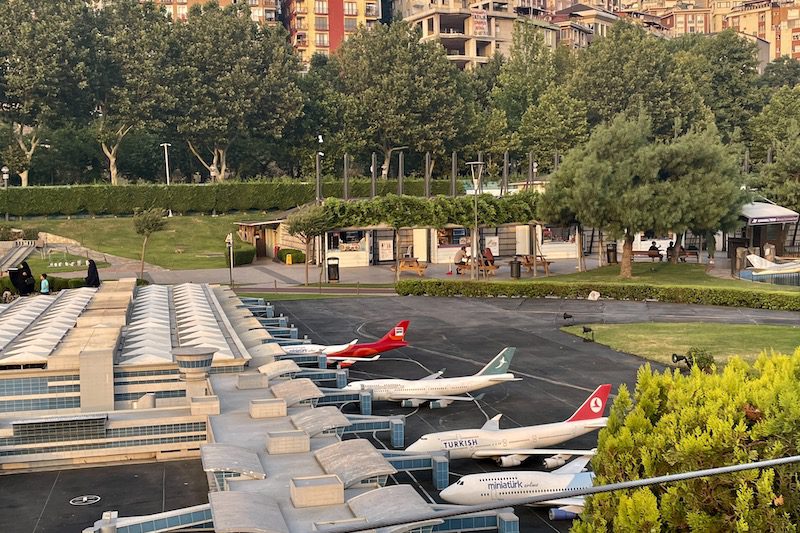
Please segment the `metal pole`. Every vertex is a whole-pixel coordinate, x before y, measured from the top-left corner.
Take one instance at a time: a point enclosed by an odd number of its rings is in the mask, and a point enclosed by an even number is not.
[[[528,173],[527,177],[526,190],[530,187],[533,181],[533,152],[529,150],[528,157]]]
[[[426,152],[425,159],[425,172],[424,176],[425,180],[424,187],[425,191],[424,192],[426,198],[431,197],[431,175],[432,171],[431,154],[430,152]]]
[[[508,186],[509,164],[509,151],[505,151],[504,153],[503,170],[502,174],[501,195],[508,194]]]
[[[371,197],[374,198],[377,193],[377,185],[376,187],[377,181],[377,156],[375,152],[372,152],[371,165]]]
[[[345,200],[349,199],[349,155],[345,152],[343,159],[343,196]]]
[[[321,155],[318,150],[315,157],[316,169],[316,203],[320,204],[322,200],[321,179]]]
[[[2,174],[4,193],[5,201],[4,199],[5,207],[5,221],[8,222],[9,220],[9,210],[8,187],[9,174],[10,170],[7,166],[3,166],[0,170]]]
[[[450,193],[452,197],[456,197],[456,183],[458,168],[458,163],[457,152],[453,150],[451,157],[451,180]]]
[[[233,249],[234,251],[233,242],[234,244],[233,237],[233,233],[229,233],[226,239],[226,243],[228,247],[229,257],[229,277],[230,287],[233,288],[233,276],[234,256]]]
[[[404,191],[403,181],[404,179],[404,152],[399,150],[398,163],[398,195],[402,195]]]
[[[161,144],[164,149],[165,162],[166,184],[168,188],[170,185],[170,170],[169,163],[168,148],[172,145],[166,142]],[[168,208],[168,216],[171,217],[173,216],[171,208]]]

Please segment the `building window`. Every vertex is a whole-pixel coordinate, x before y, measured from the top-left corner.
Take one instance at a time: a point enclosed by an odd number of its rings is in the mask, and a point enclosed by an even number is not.
[[[379,16],[378,12],[377,5],[373,3],[367,3],[366,6],[366,11],[365,13],[367,17],[375,17]]]
[[[259,0],[248,0],[248,5],[251,6],[258,6],[259,4]]]
[[[316,33],[315,36],[315,42],[317,46],[329,46],[329,37],[327,33]]]
[[[177,18],[182,20],[187,18],[187,13],[188,13],[186,5],[180,5],[175,8],[177,9],[176,10]]]
[[[327,0],[315,0],[315,13],[320,14],[327,14],[328,12],[328,4]]]
[[[344,21],[344,27],[345,31],[355,31],[357,28],[357,19],[353,18],[345,18]]]
[[[357,14],[357,4],[354,2],[344,2],[344,14],[350,16],[356,16]]]
[[[328,234],[328,250],[347,251],[362,251],[366,250],[366,232],[362,231],[343,231],[339,232],[332,232]]]
[[[318,30],[322,30],[327,31],[329,28],[328,17],[315,17],[315,29]]]

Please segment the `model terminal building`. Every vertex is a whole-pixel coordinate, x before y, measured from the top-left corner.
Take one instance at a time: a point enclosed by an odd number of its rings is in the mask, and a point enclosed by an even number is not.
[[[108,510],[85,532],[124,533],[199,529],[230,532],[303,532],[316,530],[318,524],[363,523],[385,518],[398,518],[434,507],[408,485],[389,484],[390,475],[410,470],[427,472],[436,489],[448,485],[449,463],[446,454],[420,455],[374,447],[370,441],[356,437],[361,432],[387,431],[393,448],[404,447],[404,418],[371,416],[371,393],[341,391],[348,378],[345,370],[328,370],[324,356],[299,356],[289,360],[281,345],[300,342],[296,331],[264,301],[242,300],[227,288],[193,284],[137,287],[132,279],[106,282],[98,289],[86,288],[62,291],[54,295],[22,298],[0,308],[0,474],[135,461],[152,461],[199,457],[209,483],[209,503],[147,516],[125,516],[125,509]],[[466,529],[518,531],[518,521],[511,509],[401,526],[392,531],[458,531]],[[360,414],[344,414],[339,408],[348,402],[360,406]]]

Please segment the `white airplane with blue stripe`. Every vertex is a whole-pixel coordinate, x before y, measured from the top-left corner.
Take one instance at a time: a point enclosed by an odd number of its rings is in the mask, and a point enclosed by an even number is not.
[[[506,500],[514,500],[570,490],[593,487],[594,474],[584,470],[592,457],[582,456],[552,472],[530,471],[508,471],[466,475],[442,491],[439,496],[448,503],[467,505],[476,505]],[[549,514],[550,520],[571,520],[583,511],[584,497],[549,500],[535,505],[551,507]]]
[[[442,370],[419,380],[389,379],[363,380],[349,383],[343,390],[354,391],[371,390],[374,401],[398,401],[404,407],[416,407],[428,401],[431,408],[445,407],[456,401],[472,401],[476,398],[462,395],[500,383],[521,380],[508,371],[516,348],[510,347],[504,349],[481,370],[472,376],[441,378]]]

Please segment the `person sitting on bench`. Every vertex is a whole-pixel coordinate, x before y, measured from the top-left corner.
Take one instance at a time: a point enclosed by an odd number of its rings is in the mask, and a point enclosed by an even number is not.
[[[466,251],[466,247],[462,246],[457,252],[454,257],[454,263],[456,267],[456,273],[461,275],[461,268],[465,265],[466,261],[467,252]]]
[[[484,266],[494,265],[495,264],[495,260],[490,248],[487,247],[484,251],[483,254],[483,262]]]
[[[667,259],[670,262],[675,253],[675,249],[674,242],[670,241],[668,247],[666,251]]]

